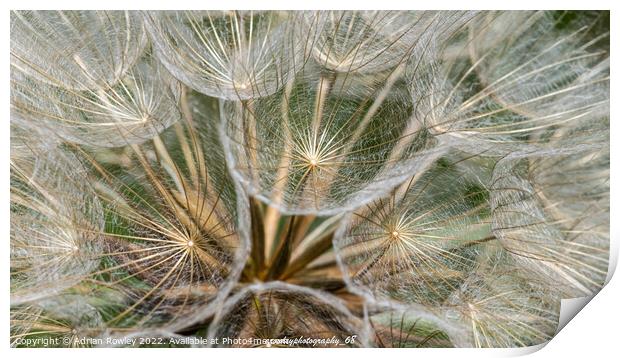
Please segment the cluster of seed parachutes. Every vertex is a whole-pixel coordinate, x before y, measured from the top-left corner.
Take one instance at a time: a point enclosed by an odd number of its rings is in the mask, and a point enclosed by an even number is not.
[[[609,13],[419,11],[13,11],[11,19],[11,345],[22,346],[27,337],[61,337],[64,346],[97,345],[84,337],[149,337],[169,345],[258,346],[333,346],[335,336],[339,346],[411,347],[508,347],[533,345],[549,340],[557,329],[560,299],[594,294],[606,281],[609,251]],[[301,242],[277,242],[273,269],[261,258],[270,248],[255,237],[275,238],[276,232],[299,230],[305,224],[308,233]],[[285,226],[284,216],[303,224]]]

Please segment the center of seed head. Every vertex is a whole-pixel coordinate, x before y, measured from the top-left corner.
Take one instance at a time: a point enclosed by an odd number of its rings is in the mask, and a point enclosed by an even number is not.
[[[470,312],[475,313],[477,311],[476,306],[475,306],[471,303],[467,303],[468,308]]]
[[[189,247],[193,247],[194,246],[194,242],[193,240],[189,240],[187,243],[188,248]]]
[[[308,163],[310,167],[314,167],[318,166],[319,162],[319,161],[316,154],[308,154],[306,157]]]
[[[398,239],[400,234],[399,233],[398,231],[392,231],[390,235],[392,239]]]

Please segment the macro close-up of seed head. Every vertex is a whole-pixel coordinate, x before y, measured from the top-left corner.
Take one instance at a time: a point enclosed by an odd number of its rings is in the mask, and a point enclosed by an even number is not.
[[[552,339],[559,328],[561,300],[595,295],[607,282],[610,258],[610,11],[547,11],[177,10],[13,10],[10,15],[10,347],[241,347],[509,348],[541,345]]]

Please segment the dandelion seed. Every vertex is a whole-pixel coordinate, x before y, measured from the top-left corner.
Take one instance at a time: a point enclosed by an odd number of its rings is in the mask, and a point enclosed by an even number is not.
[[[31,340],[38,343],[33,343],[38,347],[84,348],[96,346],[97,338],[102,335],[105,330],[105,325],[100,313],[92,306],[86,302],[83,297],[74,295],[64,295],[43,301],[37,305],[22,306],[11,314],[11,324],[13,328],[11,339],[17,342],[28,338],[44,336],[52,339],[46,341],[40,340]]]
[[[246,245],[238,230],[236,197],[221,186],[216,190],[213,183],[225,184],[226,176],[225,163],[216,161],[216,146],[186,121],[175,126],[152,141],[139,146],[132,146],[133,169],[129,176],[117,177],[87,154],[83,154],[99,174],[105,179],[104,184],[108,189],[102,192],[108,215],[114,218],[116,224],[105,232],[107,248],[104,255],[110,263],[92,274],[97,282],[118,292],[123,301],[123,307],[107,322],[113,327],[124,327],[138,330],[155,325],[160,328],[183,324],[208,313],[230,280],[238,275],[240,255]],[[169,154],[173,148],[181,149],[182,155],[174,163]],[[148,152],[154,152],[155,156],[147,157]],[[192,122],[196,125],[206,125],[202,122]],[[124,278],[122,272],[128,272]]]
[[[261,12],[176,11],[144,13],[145,23],[153,41],[157,56],[173,75],[194,89],[208,95],[226,99],[245,99],[272,94],[285,84],[301,63],[304,55],[303,48],[296,39],[297,33],[293,13],[285,14],[273,11]]]
[[[449,337],[444,331],[452,332],[452,327],[446,322],[439,317],[421,308],[406,310],[401,310],[390,307],[374,307],[370,306],[367,325],[371,333],[371,345],[380,348],[411,348],[434,347],[452,347]]]
[[[307,26],[308,40],[312,47],[312,54],[319,64],[330,70],[343,73],[370,73],[384,71],[396,66],[410,56],[429,56],[433,51],[428,49],[433,39],[445,40],[472,16],[466,12],[402,11],[322,11],[314,12],[308,11],[303,14],[304,22]]]
[[[11,281],[11,304],[23,304],[54,295],[80,282],[83,276],[95,270],[98,263],[96,256],[101,252],[101,235],[99,231],[103,226],[103,211],[97,199],[77,158],[69,154],[64,154],[58,150],[45,153],[43,148],[31,146],[31,156],[13,159],[11,165],[11,258],[12,262]]]
[[[104,84],[87,90],[79,91],[48,85],[26,75],[14,62],[11,66],[11,111],[15,119],[22,127],[46,132],[61,139],[87,145],[116,147],[134,143],[140,143],[153,137],[177,121],[181,115],[177,105],[181,89],[179,83],[168,74],[165,69],[151,58],[145,57],[126,72],[114,86]]]
[[[233,296],[224,305],[221,316],[217,319],[223,323],[213,326],[217,329],[209,333],[211,338],[218,338],[221,345],[242,347],[255,346],[276,347],[339,347],[331,339],[335,336],[343,345],[346,337],[358,331],[359,320],[353,317],[343,304],[335,298],[310,289],[277,282],[261,285],[254,285]],[[348,344],[357,347],[359,341]],[[227,338],[232,343],[225,343]],[[320,340],[327,342],[321,344]]]
[[[491,154],[504,155],[515,150],[531,150],[547,141],[558,128],[586,123],[591,127],[605,128],[606,124],[600,121],[608,111],[609,93],[609,53],[593,45],[587,35],[592,25],[561,30],[554,28],[555,24],[547,12],[489,13],[472,21],[467,39],[444,53],[444,58],[426,67],[427,75],[423,75],[423,71],[410,75],[413,100],[418,102],[417,114],[433,133],[443,134],[444,143],[474,152],[484,148]],[[583,135],[573,132],[577,142],[592,141],[597,130]],[[601,34],[592,41],[609,42],[608,34]],[[518,20],[511,18],[516,13]]]
[[[411,304],[420,304],[432,308],[441,302],[453,291],[475,266],[476,258],[491,238],[483,219],[488,209],[484,202],[485,190],[473,181],[468,183],[455,164],[442,167],[435,164],[428,167],[425,173],[419,173],[399,186],[386,199],[379,199],[355,211],[337,232],[334,244],[339,262],[353,290],[368,297],[371,302],[405,307]]]
[[[402,66],[374,79],[364,79],[350,74],[343,77],[336,75],[317,75],[315,65],[309,65],[284,88],[273,95],[240,102],[224,102],[221,110],[224,122],[223,142],[230,153],[230,164],[248,191],[285,213],[330,215],[348,208],[354,208],[385,193],[387,188],[405,179],[408,172],[414,171],[426,161],[440,156],[442,149],[436,146],[435,139],[412,116],[412,107],[402,95],[405,90]]]
[[[493,230],[507,250],[524,266],[538,272],[548,283],[571,297],[592,293],[603,285],[608,267],[609,224],[609,148],[589,147],[579,149],[554,152],[545,152],[528,157],[510,156],[499,162],[493,175],[493,185],[491,193],[491,201],[493,209]]]
[[[147,45],[147,36],[140,18],[135,12],[127,11],[11,11],[11,64],[23,73],[47,84],[75,91],[91,90],[114,86],[136,62]]]
[[[535,345],[550,339],[555,332],[559,317],[559,295],[547,289],[545,282],[533,280],[521,271],[515,268],[514,263],[501,252],[490,253],[486,263],[482,263],[474,273],[465,280],[458,290],[451,295],[444,307],[446,317],[466,329],[469,333],[451,336],[454,344],[459,347],[521,347]]]

